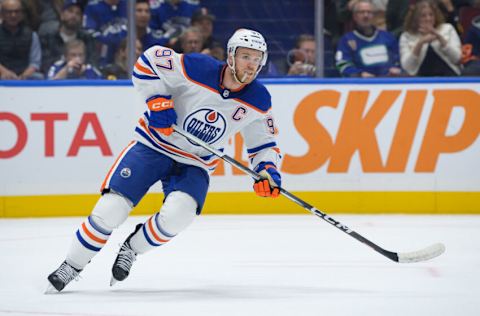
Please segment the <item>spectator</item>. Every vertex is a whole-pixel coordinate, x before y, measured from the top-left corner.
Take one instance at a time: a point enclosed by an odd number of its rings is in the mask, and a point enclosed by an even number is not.
[[[125,79],[129,79],[132,69],[127,63],[128,52],[127,47],[127,39],[124,39],[120,44],[115,54],[114,63],[109,64],[102,69],[102,73],[104,78],[110,80]],[[136,55],[136,60],[142,54],[143,50],[142,43],[137,38],[136,43],[136,47],[135,51]]]
[[[169,38],[176,38],[181,34],[190,26],[191,18],[194,12],[200,8],[200,0],[150,0],[152,12],[152,19],[149,26],[154,29],[163,29],[163,30]]]
[[[462,48],[463,53],[462,56],[462,63],[464,68],[462,74],[462,75],[467,76],[480,76],[480,15],[472,19],[472,24],[468,30],[465,39],[465,44]]]
[[[75,39],[67,43],[65,47],[65,52],[63,58],[52,65],[48,73],[48,79],[102,79],[100,71],[90,64],[86,63],[86,47],[83,41]]]
[[[409,13],[405,21],[405,29],[400,38],[400,51],[402,67],[412,76],[455,76],[460,74],[461,46],[460,38],[452,25],[444,22],[444,17],[434,2],[429,0],[421,0],[415,4],[413,8]]]
[[[29,23],[30,27],[37,32],[40,37],[44,35],[56,32],[58,30],[60,23],[60,17],[64,1],[65,0],[39,0],[35,1],[27,0],[22,0],[23,3],[26,10],[26,22]]]
[[[309,34],[303,34],[298,37],[296,44],[295,49],[290,51],[287,57],[287,61],[290,67],[287,74],[290,75],[297,75],[314,76],[315,74],[316,45],[314,36]]]
[[[390,76],[397,76],[401,74],[401,70],[399,66],[398,45],[397,41],[393,35],[385,31],[377,29],[373,24],[373,17],[374,9],[370,0],[358,0],[352,7],[353,12],[354,30],[342,36],[338,44],[336,55],[336,66],[342,76],[347,77],[363,77]]]
[[[223,45],[213,37],[213,22],[215,21],[215,17],[209,13],[206,8],[201,8],[194,13],[191,19],[191,26],[198,28],[201,32],[204,40],[203,42],[202,53],[211,55],[214,48],[216,49],[221,48],[222,51],[217,51],[217,55],[222,59],[216,58],[223,61],[225,52],[224,53]]]
[[[92,64],[96,60],[95,51],[95,44],[92,37],[82,29],[82,4],[77,0],[65,0],[65,2],[60,17],[61,23],[57,32],[44,35],[40,37],[42,46],[42,72],[46,74],[55,61],[59,60],[62,57],[66,43],[76,39],[82,40],[86,44],[87,57],[87,61]]]
[[[170,39],[166,36],[162,30],[155,30],[149,27],[151,19],[151,11],[150,7],[149,0],[137,0],[135,6],[135,13],[136,33],[137,37],[141,42],[144,49],[147,49],[152,46],[157,45],[166,46]],[[122,27],[122,30],[119,34],[119,41],[127,37],[127,29]]]
[[[23,8],[20,0],[4,0],[1,4],[1,15],[2,23],[0,26],[0,78],[4,80],[42,79],[42,75],[37,71],[40,69],[41,57],[41,48],[39,39],[37,33],[33,31],[23,23]]]
[[[183,32],[179,39],[179,48],[177,52],[182,53],[200,53],[202,49],[203,45],[203,37],[201,32],[198,28],[190,27]]]
[[[105,65],[113,61],[115,51],[123,37],[121,34],[127,28],[127,0],[99,0],[89,2],[85,8],[84,17],[84,27],[94,38],[101,46],[99,55],[101,65]]]
[[[377,28],[382,30],[386,30],[386,11],[387,5],[389,1],[387,0],[371,0],[372,6],[373,4],[372,22]],[[353,8],[359,0],[339,0],[338,3],[338,14],[343,22],[349,22],[352,18]]]

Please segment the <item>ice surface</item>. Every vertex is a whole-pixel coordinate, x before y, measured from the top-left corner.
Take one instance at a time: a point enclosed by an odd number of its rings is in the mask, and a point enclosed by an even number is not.
[[[444,242],[447,248],[443,255],[428,262],[409,264],[394,263],[352,238],[312,215],[299,216],[201,216],[185,231],[168,244],[138,258],[128,279],[109,288],[110,271],[118,245],[133,230],[135,223],[143,221],[148,217],[132,217],[115,232],[101,253],[97,255],[81,274],[81,280],[72,282],[61,294],[44,295],[48,274],[58,267],[82,218],[28,219],[0,219],[0,315],[118,316],[123,315],[224,315],[327,316],[338,315],[436,315],[480,315],[480,216],[410,216],[404,215],[386,216],[334,215],[335,218],[385,249],[398,252],[415,251],[436,242]]]

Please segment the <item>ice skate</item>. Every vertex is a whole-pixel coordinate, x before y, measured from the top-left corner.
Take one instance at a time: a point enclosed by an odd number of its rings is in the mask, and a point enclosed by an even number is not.
[[[81,269],[77,269],[73,267],[65,261],[64,261],[57,270],[53,272],[48,276],[48,280],[50,284],[45,293],[54,293],[56,289],[59,293],[67,284],[73,280],[78,280],[79,274],[82,270]]]
[[[117,281],[121,281],[125,280],[128,276],[133,263],[136,259],[137,254],[133,251],[131,247],[129,242],[132,237],[144,224],[137,224],[134,232],[130,234],[123,244],[122,244],[115,261],[112,267],[112,277],[110,282],[110,286],[113,286]]]

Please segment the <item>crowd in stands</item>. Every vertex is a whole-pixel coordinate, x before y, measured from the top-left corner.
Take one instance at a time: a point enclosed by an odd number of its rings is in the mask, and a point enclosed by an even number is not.
[[[435,76],[480,76],[480,0],[325,0],[324,63],[324,76],[329,77],[362,77]],[[128,0],[0,0],[0,80],[46,79],[128,79],[130,72],[127,62],[127,22]],[[135,5],[136,55],[155,44],[170,47],[181,53],[198,53],[207,54],[219,60],[225,60],[224,39],[215,38],[214,33],[215,18],[200,0],[137,0]],[[269,65],[262,70],[261,76],[285,75],[292,76],[315,76],[316,44],[312,29],[312,34],[299,34],[295,45],[280,59],[269,60]]]

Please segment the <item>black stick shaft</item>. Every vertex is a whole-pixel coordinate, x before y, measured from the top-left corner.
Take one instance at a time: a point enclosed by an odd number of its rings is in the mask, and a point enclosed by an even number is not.
[[[372,248],[372,249],[395,262],[399,261],[397,253],[385,250],[356,232],[350,229],[349,227],[334,219],[325,213],[319,210],[283,188],[279,188],[281,194],[318,217],[345,233]],[[260,175],[251,169],[245,166],[233,158],[218,150],[189,133],[180,129],[180,128],[174,125],[173,127],[176,132],[191,141],[196,143],[218,157],[241,170],[256,180],[261,179]]]

